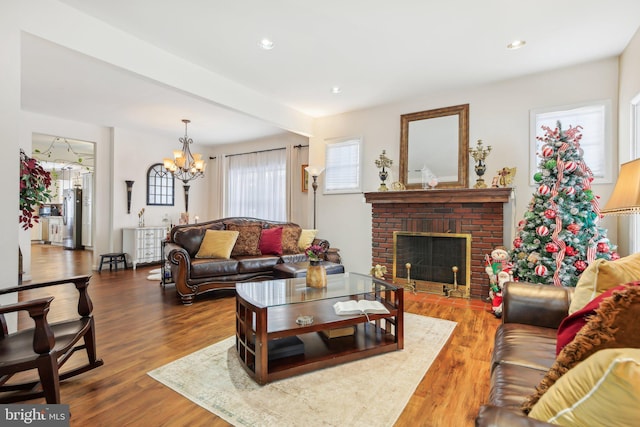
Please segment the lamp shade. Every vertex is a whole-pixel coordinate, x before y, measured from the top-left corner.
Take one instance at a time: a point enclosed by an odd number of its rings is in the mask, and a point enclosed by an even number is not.
[[[635,160],[622,164],[618,178],[613,192],[605,207],[600,212],[605,215],[620,215],[640,213],[640,158]]]
[[[313,177],[313,176],[318,177],[324,170],[324,168],[323,167],[313,166],[308,166],[304,168],[308,174]]]

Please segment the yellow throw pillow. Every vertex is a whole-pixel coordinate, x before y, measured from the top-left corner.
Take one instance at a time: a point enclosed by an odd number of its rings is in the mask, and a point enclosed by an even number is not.
[[[311,229],[307,230],[303,229],[299,238],[298,245],[299,248],[301,252],[304,252],[307,247],[311,246],[312,243],[317,233],[317,230],[313,229]]]
[[[220,258],[229,259],[237,239],[239,235],[239,231],[219,230],[207,230],[195,258]]]
[[[635,281],[640,280],[640,253],[621,258],[615,261],[610,261],[599,259],[593,261],[581,275],[574,292],[569,310],[569,315],[583,308],[587,303],[607,290],[619,285]]]
[[[591,426],[627,426],[636,425],[640,419],[640,349],[630,348],[602,349],[574,367],[559,379],[540,399],[530,412],[530,417],[554,424],[572,426],[580,425]]]

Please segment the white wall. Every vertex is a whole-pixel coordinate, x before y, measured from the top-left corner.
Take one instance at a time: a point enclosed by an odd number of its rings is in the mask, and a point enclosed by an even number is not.
[[[174,225],[178,224],[181,212],[185,212],[183,182],[175,179],[175,206],[146,206],[146,200],[147,171],[153,164],[162,163],[165,157],[172,158],[172,151],[179,148],[180,129],[176,127],[176,135],[174,139],[119,128],[114,130],[114,168],[112,180],[114,188],[114,198],[111,207],[113,213],[114,247],[122,249],[122,228],[138,227],[138,213],[144,208],[145,226],[163,226],[162,219],[166,213]],[[208,217],[209,182],[205,174],[205,178],[198,178],[189,182],[189,206],[190,222],[194,222],[194,217],[199,216],[201,220]],[[127,207],[126,180],[133,180],[131,212],[127,215]],[[191,147],[192,153],[202,153],[206,161],[209,152],[203,152],[203,148],[195,143]]]
[[[20,16],[20,8],[12,4],[5,7],[4,2],[0,16],[0,69],[2,73],[0,80],[0,133],[0,139],[6,158],[0,170],[0,182],[4,183],[6,188],[3,192],[3,200],[7,208],[0,210],[0,232],[6,244],[0,246],[0,257],[3,274],[3,279],[0,283],[0,289],[18,285],[18,257],[19,227],[18,222],[19,188],[15,178],[19,176],[19,167],[18,156],[20,144],[19,139],[20,134],[19,130],[20,124],[19,116],[20,106],[20,34],[19,30]],[[7,304],[17,301],[17,295],[10,295],[0,296],[0,304]],[[15,315],[7,318],[10,330],[15,330],[17,319]]]
[[[569,104],[592,100],[610,99],[612,103],[613,141],[617,147],[618,64],[617,57],[483,86],[471,87],[419,97],[395,104],[318,119],[311,139],[310,162],[324,164],[324,141],[331,138],[349,136],[362,136],[364,144],[364,192],[376,191],[379,181],[374,161],[384,149],[393,161],[391,182],[398,179],[400,127],[400,115],[420,111],[466,103],[470,104],[469,146],[474,146],[479,138],[487,145],[492,145],[493,149],[486,162],[489,181],[501,167],[517,167],[517,173],[514,183],[516,197],[513,208],[517,222],[523,215],[534,189],[529,183],[529,109]],[[318,194],[318,227],[333,246],[340,248],[346,268],[350,271],[368,272],[371,266],[371,206],[365,203],[363,194],[341,195],[326,195]],[[612,184],[594,186],[594,192],[601,197],[601,203],[605,203],[612,189]],[[471,187],[476,178],[473,168],[473,160],[470,159],[469,181]],[[617,240],[616,229],[609,229],[609,236],[614,244]],[[614,223],[607,218],[601,225],[608,228]],[[617,157],[617,148],[611,153]]]
[[[640,94],[640,30],[638,30],[620,57],[619,94],[619,165],[634,159],[631,155],[631,109],[630,107],[632,99]],[[631,243],[629,237],[631,232],[630,221],[633,217],[627,216],[622,216],[613,219],[617,221],[620,250],[622,254],[629,254],[631,250]],[[636,235],[635,238],[639,240],[640,236]]]

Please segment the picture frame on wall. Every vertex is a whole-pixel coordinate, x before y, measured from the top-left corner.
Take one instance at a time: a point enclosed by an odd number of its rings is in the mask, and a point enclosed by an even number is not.
[[[308,192],[309,182],[309,175],[305,168],[308,167],[308,164],[302,164],[301,167],[301,191],[304,192]]]

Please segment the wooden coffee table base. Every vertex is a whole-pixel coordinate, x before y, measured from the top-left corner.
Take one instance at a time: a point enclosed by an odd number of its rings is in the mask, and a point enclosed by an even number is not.
[[[350,316],[337,316],[332,307],[336,301],[348,299],[344,297],[311,301],[302,303],[269,307],[258,307],[242,297],[240,291],[236,295],[236,347],[241,363],[247,372],[257,383],[262,384],[378,354],[403,349],[403,288],[397,288],[392,291],[386,290],[377,296],[390,309],[390,314],[380,315],[369,315],[369,322],[364,315]],[[269,360],[268,347],[269,341],[296,335],[304,344],[304,353],[292,356]],[[355,325],[355,333],[351,336],[329,339],[320,335],[319,331],[345,327]],[[313,316],[314,323],[304,326],[298,325],[295,320],[301,313]]]

